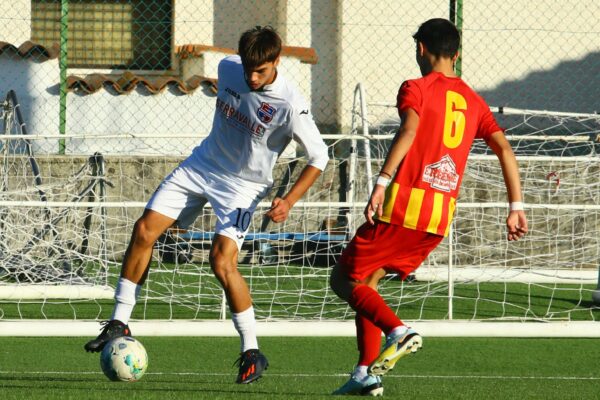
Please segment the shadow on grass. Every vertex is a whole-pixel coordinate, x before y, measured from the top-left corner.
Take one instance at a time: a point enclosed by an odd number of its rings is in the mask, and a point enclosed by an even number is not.
[[[592,312],[596,312],[600,313],[600,305],[596,305],[593,301],[585,300],[569,299],[565,300],[575,305],[583,308],[584,309],[591,309]]]
[[[59,390],[65,392],[78,392],[84,390],[89,392],[104,391],[106,385],[118,385],[119,392],[152,393],[170,393],[189,394],[200,393],[204,396],[211,394],[215,395],[222,394],[240,395],[244,398],[255,396],[280,396],[284,398],[299,398],[320,396],[324,393],[303,393],[282,391],[277,389],[271,390],[257,389],[252,385],[238,385],[231,383],[215,382],[214,380],[187,382],[176,380],[143,381],[134,383],[116,382],[111,382],[107,380],[99,380],[97,375],[91,375],[87,377],[78,377],[43,375],[30,376],[24,374],[17,376],[0,376],[0,386],[3,390],[12,389],[16,390],[25,388],[29,391],[48,391]],[[85,384],[85,386],[72,386],[73,383]],[[218,385],[218,388],[211,388],[210,385]],[[32,385],[32,381],[41,385]],[[170,387],[163,387],[166,385],[173,385]],[[63,383],[70,386],[59,385]]]
[[[98,382],[98,376],[94,375],[90,375],[89,377],[73,377],[65,376],[45,375],[41,375],[29,376],[25,373],[18,376],[0,376],[0,383],[6,381],[15,381],[38,382],[46,383],[51,382],[66,382],[64,383],[79,382],[85,383],[94,382]],[[8,386],[2,385],[3,388]]]

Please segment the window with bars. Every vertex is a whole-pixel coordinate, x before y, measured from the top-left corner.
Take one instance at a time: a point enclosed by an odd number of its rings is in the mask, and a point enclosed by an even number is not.
[[[70,0],[68,4],[67,41],[67,58],[69,67],[78,68],[101,68],[151,70],[168,70],[172,68],[173,41],[173,0]],[[32,41],[48,46],[60,42],[61,20],[61,0],[32,0],[31,25]]]

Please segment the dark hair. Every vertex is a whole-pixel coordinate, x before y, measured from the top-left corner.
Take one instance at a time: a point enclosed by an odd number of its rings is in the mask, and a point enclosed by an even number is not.
[[[413,37],[416,41],[424,44],[428,51],[430,53],[437,57],[446,57],[450,58],[454,56],[459,49],[460,41],[460,35],[458,30],[455,25],[446,19],[438,18],[434,18],[423,23]]]
[[[270,26],[261,27],[257,25],[255,28],[248,30],[241,35],[238,46],[238,52],[241,58],[242,63],[245,69],[256,67],[268,62],[274,62],[280,54],[282,46],[281,39],[275,30]]]

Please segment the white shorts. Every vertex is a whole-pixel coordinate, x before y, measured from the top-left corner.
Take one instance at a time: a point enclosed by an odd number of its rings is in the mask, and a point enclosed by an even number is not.
[[[192,166],[189,158],[181,163],[172,173],[165,178],[147,203],[146,208],[154,211],[176,220],[176,226],[186,230],[202,212],[204,206],[208,200],[217,218],[215,233],[228,237],[235,241],[239,250],[250,227],[253,214],[260,200],[267,194],[269,187],[264,185],[255,185],[247,184],[242,187],[233,180],[209,172],[196,170]]]

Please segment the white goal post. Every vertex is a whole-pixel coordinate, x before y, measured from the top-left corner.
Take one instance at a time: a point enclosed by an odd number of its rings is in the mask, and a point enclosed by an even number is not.
[[[401,282],[391,274],[380,290],[400,316],[426,336],[599,337],[597,305],[600,301],[600,196],[598,142],[600,119],[598,115],[494,108],[499,118],[508,117],[504,122],[521,167],[531,231],[526,239],[516,244],[505,242],[503,224],[507,208],[499,164],[480,142],[473,146],[451,234],[407,282]],[[146,204],[148,194],[184,155],[171,153],[166,147],[164,156],[99,156],[71,154],[62,158],[34,151],[36,141],[59,140],[86,142],[88,135],[26,135],[11,106],[4,104],[4,132],[0,132],[0,153],[3,175],[0,190],[0,335],[96,335],[99,319],[107,317],[112,306],[113,287],[132,226]],[[362,210],[399,121],[392,104],[368,103],[363,85],[356,86],[353,124],[348,134],[323,135],[331,150],[332,162],[314,188],[295,206],[286,224],[270,225],[260,218],[271,202],[260,202],[240,258],[240,267],[253,292],[260,335],[300,335],[345,336],[354,334],[353,312],[328,288],[328,276],[343,247],[362,220]],[[190,231],[170,233],[158,242],[148,282],[141,294],[131,326],[136,335],[234,335],[224,297],[208,266],[207,251],[215,220],[208,204]],[[274,191],[287,186],[300,158],[292,157],[278,162]],[[125,140],[165,139],[152,135],[107,135]],[[38,163],[39,175],[31,171],[31,163]],[[92,140],[101,141],[105,136],[93,136]]]
[[[539,338],[543,337],[600,338],[599,322],[589,321],[536,322],[509,322],[451,321],[403,321],[408,325],[415,328],[423,337],[492,337]],[[237,337],[238,334],[230,320],[135,320],[130,323],[136,336],[194,336]],[[51,320],[1,320],[0,325],[0,336],[70,336],[96,337],[100,325],[95,321]],[[356,333],[354,321],[270,321],[259,320],[255,329],[259,337],[275,337],[279,336],[296,337],[316,336],[353,337]]]

